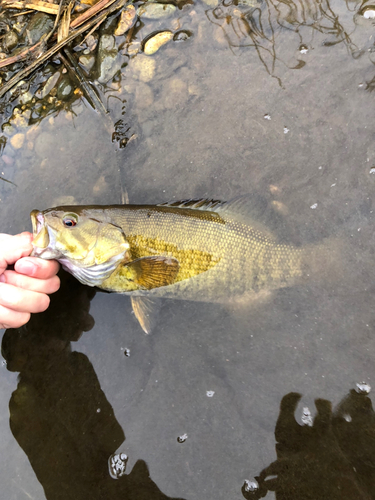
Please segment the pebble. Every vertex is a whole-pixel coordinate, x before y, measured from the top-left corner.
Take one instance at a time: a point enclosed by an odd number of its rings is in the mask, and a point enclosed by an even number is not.
[[[13,148],[16,149],[20,149],[23,145],[25,138],[25,134],[21,133],[18,133],[11,137],[10,142]]]
[[[157,19],[167,17],[173,14],[176,10],[176,6],[171,4],[162,4],[151,2],[145,4],[138,8],[137,13],[138,16],[148,19]]]
[[[162,46],[168,42],[173,38],[173,33],[169,31],[163,31],[165,32],[160,32],[158,33],[154,36],[150,38],[145,42],[143,50],[146,55],[151,55],[158,51],[160,48]]]
[[[219,2],[219,0],[203,0],[205,4],[209,6],[210,7],[214,8],[218,6]]]
[[[13,31],[9,31],[4,37],[3,42],[3,46],[4,50],[9,52],[18,45],[18,38],[17,34]]]
[[[95,56],[92,54],[86,55],[84,54],[79,57],[79,64],[87,71],[85,72],[90,72],[93,67],[95,63]]]

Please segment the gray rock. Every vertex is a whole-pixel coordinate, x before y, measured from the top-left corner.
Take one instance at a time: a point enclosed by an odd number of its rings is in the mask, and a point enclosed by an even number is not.
[[[112,35],[101,35],[99,42],[97,60],[97,79],[99,83],[105,84],[120,70],[121,66],[121,59],[118,53],[115,42],[115,37]]]
[[[53,27],[54,23],[53,19],[50,15],[43,13],[39,12],[34,14],[28,24],[27,23],[26,32],[27,42],[30,44],[34,44],[38,42],[43,35],[51,31]]]

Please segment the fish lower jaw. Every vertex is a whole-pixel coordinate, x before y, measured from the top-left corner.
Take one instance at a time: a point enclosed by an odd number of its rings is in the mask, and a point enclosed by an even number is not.
[[[61,253],[53,249],[49,248],[44,248],[34,247],[30,256],[42,258],[46,260],[53,260],[53,259],[57,260],[61,257]]]

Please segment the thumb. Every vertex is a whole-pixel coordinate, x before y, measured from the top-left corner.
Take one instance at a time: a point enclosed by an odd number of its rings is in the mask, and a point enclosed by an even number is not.
[[[0,233],[0,275],[4,272],[8,265],[13,264],[19,259],[23,257],[27,256],[31,253],[32,249],[32,245],[31,243],[33,238],[31,233],[26,232],[13,236]]]

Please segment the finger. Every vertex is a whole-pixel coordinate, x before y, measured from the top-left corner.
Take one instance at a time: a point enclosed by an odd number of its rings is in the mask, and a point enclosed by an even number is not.
[[[16,262],[15,266],[15,270],[19,273],[35,278],[42,279],[48,279],[55,275],[59,269],[59,262],[52,260],[45,260],[40,258],[32,257],[27,257],[21,259]]]
[[[17,260],[30,254],[32,250],[32,237],[31,233],[25,232],[15,236],[0,234],[0,275],[5,270],[8,265],[16,262]]]
[[[26,290],[48,294],[54,293],[59,289],[60,285],[60,281],[59,277],[55,275],[50,278],[46,279],[40,279],[29,277],[14,271],[6,271],[0,276],[0,281]]]
[[[1,305],[14,311],[36,313],[44,311],[48,308],[50,300],[47,294],[22,289],[6,283],[0,283],[0,305]]]
[[[25,324],[29,321],[30,317],[30,313],[24,312],[17,312],[9,309],[0,305],[0,329],[13,328],[18,328]]]

